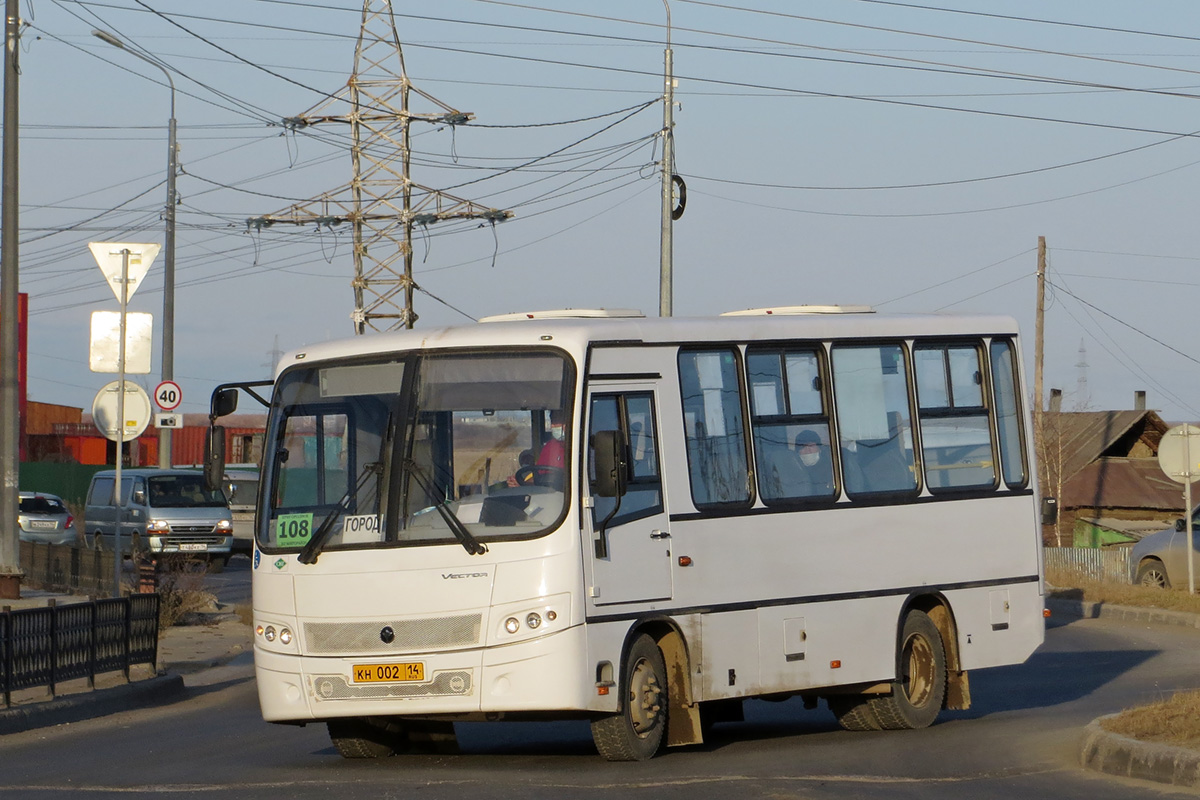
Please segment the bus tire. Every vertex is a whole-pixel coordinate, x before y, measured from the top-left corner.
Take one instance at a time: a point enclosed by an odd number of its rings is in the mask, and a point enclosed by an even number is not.
[[[947,677],[944,647],[940,633],[928,615],[918,610],[912,610],[905,618],[897,649],[897,675],[890,694],[871,698],[868,704],[884,729],[892,730],[924,728],[932,724],[940,712],[945,698]]]
[[[206,566],[207,573],[212,574],[218,574],[223,572],[227,565],[229,559],[229,555],[216,555],[209,557]]]
[[[882,730],[883,726],[872,709],[867,698],[863,695],[852,694],[848,695],[834,695],[827,698],[827,702],[830,709],[834,714],[840,726],[847,731],[875,731]]]
[[[661,745],[667,725],[668,696],[665,662],[661,652],[654,640],[646,634],[641,634],[633,641],[624,665],[621,686],[625,694],[619,711],[591,722],[592,737],[600,755],[609,761],[644,761],[654,757]]]
[[[347,759],[388,757],[393,755],[405,740],[404,729],[397,723],[371,718],[346,718],[327,721],[327,726],[330,738],[335,748],[342,757]]]

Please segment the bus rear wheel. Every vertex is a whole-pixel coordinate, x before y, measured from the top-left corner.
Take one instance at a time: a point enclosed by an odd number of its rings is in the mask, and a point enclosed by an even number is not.
[[[892,694],[870,698],[869,707],[885,730],[925,728],[932,724],[940,712],[945,696],[947,679],[943,641],[937,627],[924,612],[913,610],[906,616],[898,645],[897,677],[892,683]]]
[[[660,649],[650,636],[643,634],[635,638],[625,661],[621,685],[625,693],[621,708],[617,713],[592,721],[591,728],[594,742],[601,756],[610,761],[643,761],[652,758],[660,748],[666,730],[668,698],[665,663]]]
[[[867,696],[856,694],[848,695],[835,695],[827,697],[827,703],[842,728],[849,731],[876,731],[884,729],[882,725],[871,708]]]

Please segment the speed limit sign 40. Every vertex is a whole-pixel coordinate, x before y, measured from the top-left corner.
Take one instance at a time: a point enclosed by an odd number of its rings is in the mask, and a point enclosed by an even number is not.
[[[171,411],[177,408],[182,402],[182,392],[180,386],[173,381],[166,380],[159,383],[154,390],[154,398],[158,406],[165,411]]]

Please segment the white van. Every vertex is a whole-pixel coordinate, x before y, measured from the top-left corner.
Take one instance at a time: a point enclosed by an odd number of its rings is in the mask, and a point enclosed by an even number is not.
[[[144,468],[122,470],[120,501],[121,545],[122,552],[130,552],[131,546],[155,554],[182,553],[208,557],[210,571],[220,571],[228,560],[233,542],[232,514],[223,492],[206,489],[203,474],[194,471]],[[114,547],[118,509],[113,497],[115,470],[103,470],[94,475],[89,489],[84,513],[85,537],[88,544],[97,549],[110,549]]]

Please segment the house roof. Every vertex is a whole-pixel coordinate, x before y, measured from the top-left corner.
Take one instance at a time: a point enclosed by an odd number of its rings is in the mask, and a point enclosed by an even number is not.
[[[1177,515],[1183,513],[1183,486],[1167,477],[1160,468],[1157,458],[1102,458],[1086,466],[1064,484],[1059,506],[1065,509],[1093,509],[1092,516],[1100,516],[1103,509],[1139,509]]]
[[[1128,457],[1136,443],[1143,442],[1153,456],[1157,454],[1159,442],[1168,427],[1155,411],[1125,411],[1073,412],[1044,412],[1043,420],[1047,452],[1060,451],[1062,460],[1061,477],[1068,479],[1102,457]]]

